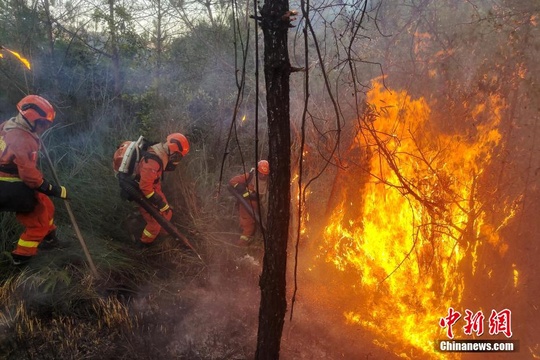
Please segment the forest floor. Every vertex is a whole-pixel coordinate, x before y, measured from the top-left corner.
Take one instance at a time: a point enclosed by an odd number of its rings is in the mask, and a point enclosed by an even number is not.
[[[127,311],[127,315],[113,306],[103,313],[115,319],[89,318],[78,307],[88,306],[77,302],[67,309],[60,308],[48,299],[40,298],[39,293],[47,290],[42,285],[34,286],[30,279],[18,285],[25,295],[31,294],[35,305],[51,309],[39,321],[52,333],[51,337],[35,329],[35,335],[20,334],[16,341],[10,331],[22,329],[10,319],[17,318],[18,307],[11,308],[13,313],[0,313],[0,359],[14,360],[29,359],[87,359],[112,360],[227,359],[234,360],[253,359],[256,351],[260,299],[259,278],[262,269],[263,251],[261,242],[246,247],[231,245],[238,235],[216,232],[207,239],[203,237],[194,245],[201,250],[202,262],[171,238],[165,237],[149,248],[139,248],[133,243],[117,244],[136,262],[138,258],[148,272],[143,278],[134,271],[123,278],[111,279],[104,284],[93,284],[106,290],[99,294],[119,299]],[[298,264],[294,264],[295,258],[293,251],[289,251],[287,290],[287,309],[281,342],[280,358],[285,360],[308,359],[368,359],[389,360],[398,359],[390,344],[384,347],[385,339],[379,339],[361,327],[346,324],[341,305],[346,302],[340,283],[339,274],[320,268],[318,272],[313,271],[319,264],[302,248]],[[506,307],[512,310],[514,339],[520,341],[520,352],[510,354],[489,354],[489,359],[511,359],[540,358],[540,341],[536,331],[540,326],[540,285],[538,281],[540,248],[537,235],[540,230],[540,221],[528,222],[517,219],[503,235],[510,246],[502,258],[495,250],[486,252],[478,258],[483,270],[478,272],[477,279],[467,285],[472,289],[462,305],[474,310],[481,309],[487,314],[491,309],[500,310]],[[64,250],[41,254],[29,267],[30,278],[40,274],[36,272],[44,263],[52,269],[85,269],[68,258]],[[535,218],[540,210],[540,191],[532,193],[522,219]],[[54,296],[73,290],[59,280],[54,291],[48,289]],[[480,358],[475,354],[464,354],[461,359]],[[77,239],[69,239],[73,241],[71,248],[78,249]],[[96,323],[105,323],[110,325],[95,328]],[[32,351],[21,350],[31,345]],[[28,296],[25,304],[32,305]],[[4,358],[3,350],[10,352]],[[44,356],[43,348],[50,352]]]
[[[258,280],[262,267],[262,244],[256,244],[246,248],[231,245],[230,237],[223,242],[221,251],[213,253],[199,275],[186,282],[187,278],[182,274],[175,280],[174,274],[167,282],[167,286],[154,284],[132,301],[133,308],[141,314],[157,304],[160,315],[147,317],[143,315],[143,319],[157,319],[164,316],[169,324],[174,323],[166,337],[170,354],[200,359],[254,359],[256,346],[260,296]],[[287,298],[288,308],[284,326],[280,353],[281,359],[382,359],[398,359],[395,355],[373,344],[371,335],[358,328],[352,329],[345,324],[343,316],[332,305],[331,294],[321,293],[313,295],[322,289],[305,289],[304,284],[300,284],[293,310],[293,318],[290,320],[291,298]],[[292,294],[292,283],[288,282],[288,293]]]

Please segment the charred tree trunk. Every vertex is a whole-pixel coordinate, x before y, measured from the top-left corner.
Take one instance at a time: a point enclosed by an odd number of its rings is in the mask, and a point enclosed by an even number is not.
[[[269,190],[268,232],[265,238],[265,252],[260,282],[261,294],[256,359],[278,359],[286,309],[286,277],[287,249],[290,209],[290,142],[289,85],[290,67],[287,43],[287,37],[290,21],[288,17],[288,0],[266,0],[261,10],[261,24],[264,35],[264,70],[265,74],[269,137],[269,160],[271,168]]]

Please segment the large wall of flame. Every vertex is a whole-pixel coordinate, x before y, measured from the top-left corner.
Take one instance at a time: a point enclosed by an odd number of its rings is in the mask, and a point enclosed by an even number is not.
[[[460,304],[465,289],[464,278],[473,275],[463,270],[474,271],[477,248],[485,245],[481,236],[482,230],[495,227],[486,222],[486,215],[482,209],[482,199],[478,197],[478,179],[489,165],[493,154],[502,137],[498,130],[503,104],[496,95],[473,109],[474,118],[483,118],[482,122],[470,126],[465,133],[438,133],[428,102],[422,98],[415,99],[404,91],[387,90],[376,80],[367,97],[370,109],[356,143],[359,148],[369,152],[371,178],[365,184],[360,198],[346,198],[334,209],[325,229],[325,244],[326,260],[340,270],[358,274],[356,282],[350,285],[360,292],[361,301],[344,313],[346,320],[371,329],[384,339],[382,343],[399,341],[421,352],[431,353],[435,357],[433,341],[441,336],[441,330],[437,326],[439,318],[445,315],[448,308]],[[362,209],[357,219],[344,218],[343,206],[345,202],[356,204]],[[360,183],[352,181],[348,186],[357,187]]]

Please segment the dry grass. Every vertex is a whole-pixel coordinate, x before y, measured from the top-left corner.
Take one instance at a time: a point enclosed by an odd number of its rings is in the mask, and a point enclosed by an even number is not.
[[[215,198],[215,186],[218,176],[212,173],[195,152],[176,172],[166,175],[165,191],[174,209],[173,222],[190,240],[202,257],[203,261],[171,237],[164,236],[151,248],[139,249],[120,226],[125,217],[135,206],[120,199],[116,180],[110,167],[114,145],[98,147],[104,134],[96,132],[68,140],[62,145],[50,139],[48,148],[61,181],[70,191],[71,205],[90,253],[99,273],[98,280],[92,277],[86,263],[86,258],[74,233],[62,202],[56,199],[56,221],[61,239],[68,242],[67,248],[39,253],[26,268],[16,269],[11,265],[9,253],[22,230],[12,214],[0,213],[0,318],[0,360],[53,359],[123,359],[212,358],[212,354],[234,354],[229,358],[242,358],[243,350],[230,342],[229,336],[220,329],[210,329],[200,344],[188,339],[188,334],[177,334],[178,323],[197,302],[197,290],[208,286],[208,273],[234,269],[234,251],[226,238],[236,238],[234,231],[224,236],[223,227],[237,226],[232,204],[226,196]],[[123,140],[123,135],[115,134],[121,138],[106,140],[112,144]],[[239,321],[234,325],[240,335],[243,326]],[[45,166],[45,177],[52,179]],[[216,258],[224,259],[224,263],[214,262]],[[170,341],[175,336],[182,340]]]
[[[193,273],[195,267],[200,274],[202,268],[200,263],[196,266],[192,255],[187,254],[171,239],[164,239],[159,246],[130,252],[131,257],[122,256],[118,248],[101,249],[96,258],[101,277],[97,280],[92,278],[85,267],[74,266],[73,262],[81,261],[75,255],[63,253],[49,253],[41,258],[34,259],[28,266],[6,278],[0,286],[0,355],[0,359],[123,359],[149,359],[157,351],[155,347],[171,332],[174,324],[164,320],[156,295],[169,292],[168,278],[196,278]],[[135,308],[132,302],[134,298],[139,299]],[[160,348],[158,353],[166,353]]]
[[[128,315],[127,308],[114,298],[98,299],[94,305],[96,320],[82,319],[66,315],[54,316],[49,319],[40,318],[33,312],[29,310],[24,301],[19,302],[12,310],[0,313],[0,327],[5,336],[0,343],[0,349],[3,354],[7,354],[6,359],[98,359],[100,354],[106,354],[115,346],[110,346],[132,330],[134,320]]]

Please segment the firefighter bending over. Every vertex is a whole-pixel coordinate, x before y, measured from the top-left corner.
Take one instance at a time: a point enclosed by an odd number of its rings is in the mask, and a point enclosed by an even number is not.
[[[38,248],[51,248],[57,246],[59,241],[56,235],[56,227],[54,223],[54,217],[55,207],[49,196],[53,196],[66,199],[67,193],[65,187],[52,184],[43,178],[41,171],[37,167],[37,160],[40,147],[40,137],[53,123],[55,116],[55,111],[52,105],[45,99],[36,95],[30,95],[25,97],[17,104],[18,114],[0,125],[0,211],[16,212],[16,218],[25,228],[19,239],[16,247],[12,254],[13,265],[21,265],[26,263],[37,254]]]
[[[238,240],[237,245],[244,246],[248,246],[251,242],[255,233],[256,227],[260,217],[259,212],[259,206],[258,202],[260,199],[264,218],[267,201],[268,176],[270,172],[269,164],[267,160],[260,160],[257,165],[257,176],[253,167],[248,173],[236,175],[229,181],[229,185],[241,196],[242,200],[238,200],[239,225],[242,230],[242,234]]]
[[[122,189],[126,189],[126,185],[135,184],[131,191],[135,191],[140,194],[144,201],[158,210],[160,215],[164,217],[167,221],[171,220],[173,214],[166,197],[162,190],[162,177],[164,171],[174,171],[183,157],[189,152],[190,145],[186,137],[180,133],[173,133],[168,135],[165,142],[155,144],[148,147],[144,146],[139,159],[137,158],[137,163],[134,167],[132,177],[128,174],[117,174]],[[143,206],[139,206],[139,210],[146,224],[144,229],[140,237],[140,243],[144,245],[151,245],[160,233],[162,227],[159,223]],[[125,142],[115,153],[115,161],[121,160],[121,153],[129,142]],[[133,200],[138,194],[129,193],[124,196],[129,200]],[[116,172],[119,166],[115,165]]]

